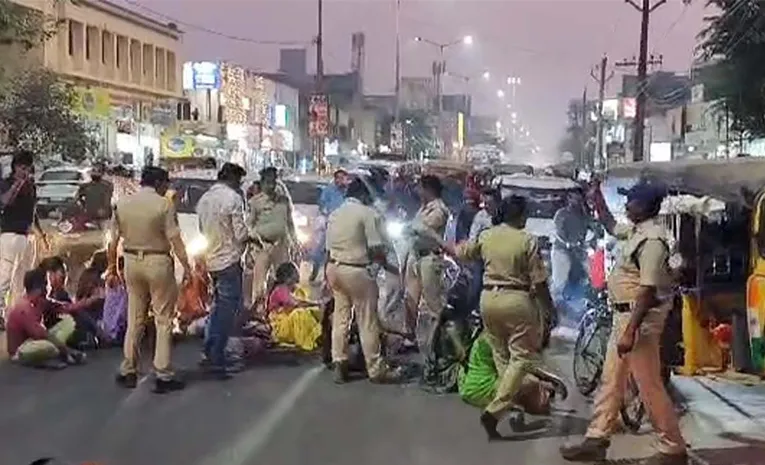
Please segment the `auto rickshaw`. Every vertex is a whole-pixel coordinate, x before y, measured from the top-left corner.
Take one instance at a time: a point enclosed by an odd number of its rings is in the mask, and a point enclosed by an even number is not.
[[[757,268],[756,242],[759,223],[756,214],[753,222],[751,192],[759,192],[765,179],[765,160],[737,159],[714,161],[698,160],[620,165],[607,172],[606,196],[614,200],[612,210],[616,215],[623,210],[623,200],[615,196],[613,188],[628,187],[641,179],[660,181],[669,187],[670,195],[662,206],[661,219],[671,232],[670,241],[673,247],[673,261],[679,262],[678,270],[679,292],[677,298],[681,310],[682,346],[682,373],[689,375],[725,370],[729,366],[728,347],[715,337],[720,326],[733,328],[733,364],[737,370],[762,372],[763,349],[761,336],[765,317],[765,272],[765,267]],[[664,346],[671,351],[672,342]],[[762,194],[756,199],[762,203]],[[751,344],[747,332],[752,338]]]

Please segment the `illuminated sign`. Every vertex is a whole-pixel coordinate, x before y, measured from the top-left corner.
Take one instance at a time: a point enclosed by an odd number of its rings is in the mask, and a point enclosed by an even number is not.
[[[624,98],[622,101],[622,114],[623,118],[628,119],[635,118],[636,114],[636,98]]]
[[[183,84],[184,90],[205,90],[220,89],[221,85],[221,76],[220,67],[217,63],[209,62],[186,62],[183,67]]]
[[[278,128],[282,128],[287,127],[287,108],[285,105],[277,104],[274,108],[274,116],[273,123],[274,121],[274,126]]]

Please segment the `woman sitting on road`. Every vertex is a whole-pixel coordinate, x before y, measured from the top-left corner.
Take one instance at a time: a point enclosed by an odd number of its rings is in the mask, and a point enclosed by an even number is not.
[[[321,329],[320,320],[317,314],[320,303],[305,300],[294,295],[299,281],[299,271],[293,263],[289,262],[281,265],[277,268],[274,285],[269,294],[267,307],[274,340],[281,344],[293,345],[305,351],[311,351],[316,349],[320,343]]]

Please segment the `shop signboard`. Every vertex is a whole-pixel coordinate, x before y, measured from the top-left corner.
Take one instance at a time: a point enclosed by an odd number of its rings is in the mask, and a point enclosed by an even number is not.
[[[173,125],[177,119],[177,105],[173,102],[158,102],[160,103],[148,104],[143,104],[142,111],[142,120],[147,120],[152,124],[164,127],[169,127]]]
[[[109,93],[106,89],[96,88],[75,87],[73,107],[75,112],[91,119],[108,119],[111,115],[111,97]]]
[[[207,90],[220,89],[221,85],[221,72],[219,63],[209,62],[186,62],[183,68],[183,84],[184,90]]]
[[[193,138],[189,136],[178,135],[176,136],[164,135],[161,137],[160,152],[161,157],[175,158],[190,157],[194,155],[195,149],[195,142]]]
[[[324,137],[328,135],[329,131],[329,113],[327,96],[323,94],[316,94],[311,97],[309,110],[310,112],[310,117],[309,132],[312,137]]]

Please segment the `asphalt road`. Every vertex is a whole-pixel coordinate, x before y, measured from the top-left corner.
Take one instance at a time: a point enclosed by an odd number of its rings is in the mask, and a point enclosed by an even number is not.
[[[190,371],[191,382],[185,391],[161,396],[150,393],[148,382],[142,382],[134,392],[117,388],[111,380],[119,359],[119,351],[108,350],[93,354],[87,365],[56,372],[35,371],[4,363],[0,368],[0,465],[25,465],[37,458],[49,456],[76,464],[91,460],[106,465],[298,465],[403,464],[444,465],[529,463],[560,464],[556,448],[567,434],[582,434],[589,406],[576,395],[557,412],[550,428],[541,432],[536,439],[488,444],[477,422],[478,410],[462,403],[456,395],[439,396],[422,391],[417,385],[377,386],[362,380],[338,387],[314,357],[272,356],[227,382],[204,381]],[[193,366],[198,352],[195,343],[183,343],[175,353],[180,366]],[[553,364],[566,363],[566,355],[552,355]]]

